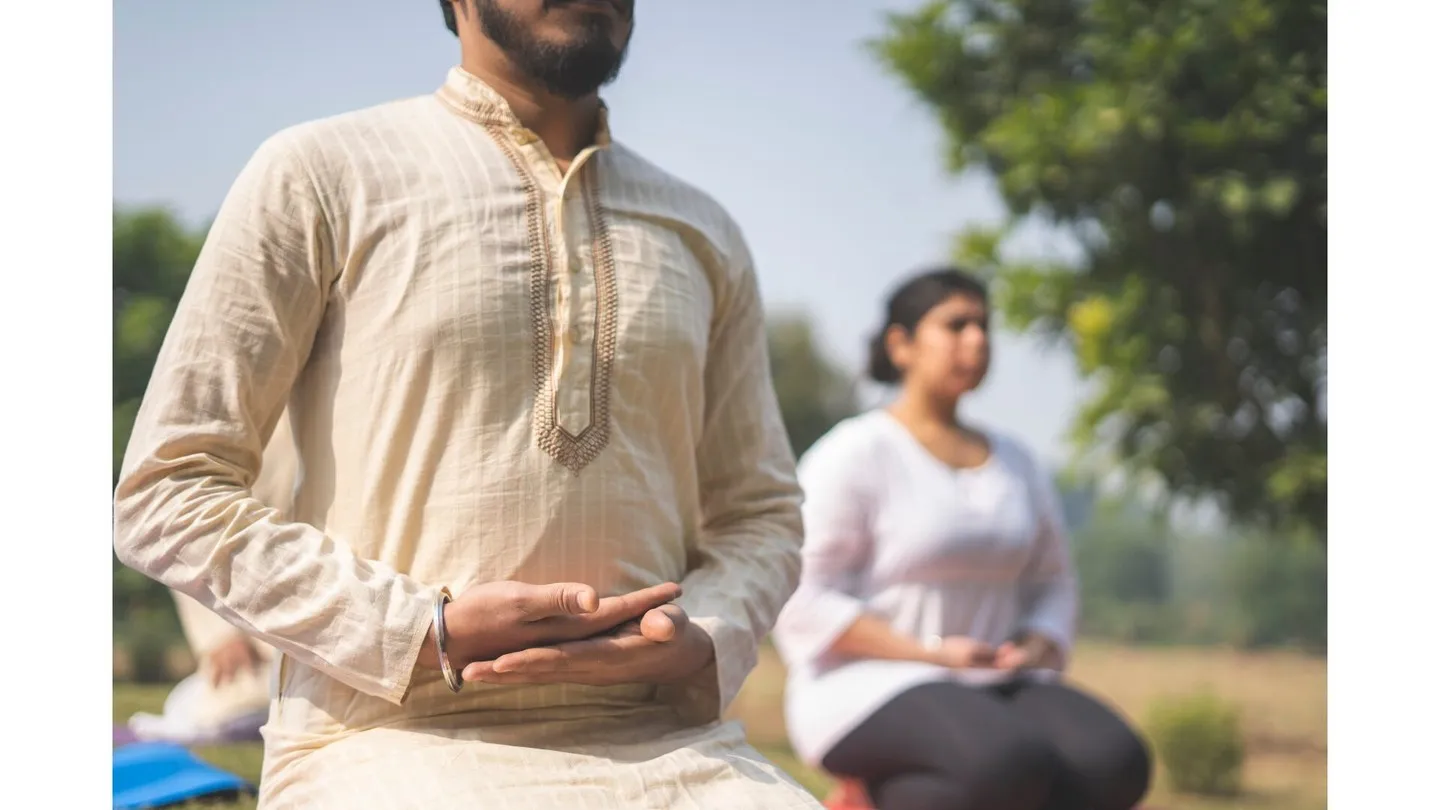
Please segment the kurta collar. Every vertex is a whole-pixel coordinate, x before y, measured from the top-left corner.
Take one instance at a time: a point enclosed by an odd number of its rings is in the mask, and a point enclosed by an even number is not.
[[[480,124],[492,124],[515,128],[523,127],[505,99],[496,91],[482,80],[457,65],[451,69],[437,94],[441,100],[457,112]],[[611,144],[608,108],[601,100],[594,143],[602,148]]]

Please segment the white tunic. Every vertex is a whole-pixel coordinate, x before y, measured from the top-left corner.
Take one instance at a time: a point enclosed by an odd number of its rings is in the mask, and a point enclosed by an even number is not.
[[[806,498],[803,514],[806,528],[801,585],[779,618],[773,635],[789,669],[785,714],[793,746],[805,761],[816,765],[845,735],[896,695],[920,683],[951,679],[974,683],[994,681],[994,670],[955,671],[921,662],[843,659],[829,647],[864,612],[885,620],[897,631],[920,639],[933,634],[966,636],[998,645],[1019,629],[1035,630],[1057,641],[1067,653],[1074,637],[1077,595],[1063,520],[1054,488],[1020,444],[991,434],[992,455],[983,466],[958,471],[933,456],[888,412],[877,410],[840,423],[801,459],[799,474]]]

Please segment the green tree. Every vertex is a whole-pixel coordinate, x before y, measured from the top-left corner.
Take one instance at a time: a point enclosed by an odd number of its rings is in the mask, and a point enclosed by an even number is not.
[[[795,453],[802,454],[819,438],[839,421],[857,412],[854,388],[849,376],[833,364],[818,348],[811,320],[801,312],[778,313],[770,319],[767,329],[773,380],[789,440]]]
[[[117,476],[138,406],[149,380],[157,354],[202,243],[203,234],[188,229],[166,209],[128,209],[117,207],[113,213],[113,415],[112,475]],[[157,639],[178,636],[179,628],[171,598],[161,585],[122,565],[112,557],[112,607],[115,636],[123,639],[137,658],[145,650],[158,656]]]
[[[1246,535],[1233,538],[1224,573],[1226,596],[1235,616],[1230,625],[1229,641],[1243,647],[1253,648],[1282,646],[1297,647],[1312,652],[1324,653],[1328,645],[1327,555],[1324,547],[1294,533],[1262,540]]]
[[[1314,0],[943,0],[889,18],[887,31],[873,43],[879,58],[935,112],[947,135],[950,170],[980,169],[994,177],[1009,216],[1000,226],[967,231],[957,240],[959,260],[997,278],[997,304],[1010,325],[1069,339],[1094,392],[1074,427],[1081,446],[1107,449],[1133,473],[1158,476],[1172,495],[1214,497],[1238,521],[1277,524],[1292,520],[1325,536],[1327,483],[1325,414],[1327,227],[1326,5]],[[1046,223],[1074,236],[1084,258],[1076,262],[1028,260],[1007,249],[1012,230],[1026,223]]]
[[[1072,552],[1080,586],[1082,633],[1088,636],[1120,640],[1129,643],[1166,643],[1175,641],[1178,630],[1172,590],[1171,532],[1160,516],[1132,501],[1113,497],[1101,500],[1091,521],[1073,536]]]
[[[113,216],[113,419],[114,445],[112,458],[113,472],[116,477],[135,414],[146,387],[160,347],[204,237],[187,229],[168,211],[161,209],[115,209]]]

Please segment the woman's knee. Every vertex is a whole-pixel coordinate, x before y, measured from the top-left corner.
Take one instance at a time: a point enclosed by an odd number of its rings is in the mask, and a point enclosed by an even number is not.
[[[1057,752],[1041,734],[1018,730],[995,739],[993,745],[987,746],[987,753],[966,770],[969,779],[973,781],[973,795],[982,802],[976,806],[992,807],[998,810],[1031,810],[1042,807],[1059,775],[1061,765]]]
[[[1045,805],[1059,770],[1058,758],[1053,750],[1042,738],[1018,734],[1007,734],[989,742],[982,753],[951,761],[943,771],[921,771],[899,774],[871,785],[872,795],[879,810],[1039,810]]]
[[[964,788],[947,778],[924,772],[902,774],[870,786],[869,789],[877,810],[950,810],[968,810],[968,806],[956,803],[964,801]]]
[[[1083,785],[1091,806],[1097,810],[1129,810],[1137,805],[1149,790],[1153,769],[1153,760],[1149,746],[1126,725],[1122,733],[1116,732],[1090,746],[1084,755],[1069,764]]]

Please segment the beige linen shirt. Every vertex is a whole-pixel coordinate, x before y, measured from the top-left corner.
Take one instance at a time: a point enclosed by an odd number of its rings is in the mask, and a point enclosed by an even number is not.
[[[162,348],[127,451],[115,504],[116,550],[123,562],[184,593],[282,653],[279,699],[267,727],[267,775],[330,743],[378,727],[505,728],[527,744],[548,745],[540,725],[651,716],[663,704],[686,725],[715,722],[756,662],[757,646],[797,584],[801,495],[772,385],[755,270],[739,229],[715,201],[610,140],[606,127],[565,172],[489,87],[457,67],[438,93],[297,126],[270,138],[244,168],[218,213]],[[587,582],[606,596],[670,580],[683,583],[682,606],[715,643],[716,664],[684,687],[471,686],[455,697],[435,674],[414,667],[437,589],[503,579]],[[299,470],[289,515],[254,496],[264,446],[284,413]]]

